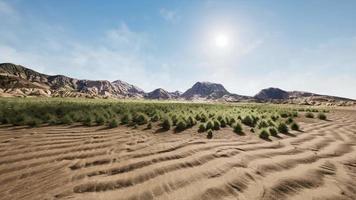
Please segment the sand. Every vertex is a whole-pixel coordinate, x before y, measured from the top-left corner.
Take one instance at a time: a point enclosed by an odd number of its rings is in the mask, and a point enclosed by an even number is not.
[[[1,126],[0,131],[0,199],[83,199],[172,199],[176,200],[193,199],[303,199],[356,199],[356,110],[333,110],[328,116],[330,120],[326,121],[315,119],[298,119],[303,131],[299,132],[292,131],[288,136],[280,134],[280,138],[271,137],[272,141],[265,141],[248,132],[244,137],[233,133],[231,128],[225,128],[214,133],[214,139],[206,139],[206,133],[197,133],[197,126],[180,133],[168,132],[156,132],[157,128],[145,131],[143,126],[136,129],[121,126],[112,130],[104,127],[62,126],[48,126],[36,128]]]

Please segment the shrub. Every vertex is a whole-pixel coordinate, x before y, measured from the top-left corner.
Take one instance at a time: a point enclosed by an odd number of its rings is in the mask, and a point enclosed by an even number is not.
[[[152,123],[150,122],[148,123],[146,128],[148,129],[152,129]]]
[[[279,123],[278,128],[278,132],[283,133],[288,133],[289,129],[288,131],[288,126],[284,123]]]
[[[36,118],[31,118],[33,119],[29,119],[26,121],[26,125],[30,126],[31,127],[36,127],[40,125],[41,124],[41,120],[40,120]]]
[[[111,119],[113,120],[110,120],[109,124],[109,128],[113,128],[118,127],[119,123],[116,119]]]
[[[129,113],[127,113],[123,115],[121,119],[121,123],[124,124],[130,124],[132,121],[132,115]]]
[[[208,120],[208,118],[204,112],[202,115],[201,113],[201,117],[200,121],[203,122],[207,122]]]
[[[93,121],[91,117],[92,116],[86,116],[88,117],[85,117],[83,121],[83,125],[88,126],[92,126],[93,124],[92,125]]]
[[[156,122],[160,120],[160,118],[158,114],[154,114],[151,119],[152,122]]]
[[[280,115],[282,118],[286,118],[289,117],[289,113],[285,112],[281,112]]]
[[[267,120],[268,126],[273,126],[274,128],[275,124],[272,120],[268,120],[268,122]]]
[[[136,114],[133,120],[136,124],[141,125],[148,123],[148,116],[146,114],[142,113],[138,113],[137,116]]]
[[[254,127],[254,123],[253,119],[249,116],[245,116],[242,120],[242,123],[248,126],[253,127]]]
[[[322,120],[326,120],[327,118],[327,116],[323,113],[319,113],[318,116],[319,119]]]
[[[105,119],[101,116],[97,116],[95,121],[97,121],[95,122],[99,125],[103,125],[105,123]]]
[[[252,129],[251,127],[250,132],[255,133],[255,129],[253,127]]]
[[[294,119],[293,121],[293,118],[289,117],[286,121],[287,124],[289,124],[293,123]]]
[[[307,112],[305,115],[305,117],[310,118],[314,118],[314,114],[310,112]]]
[[[169,130],[170,129],[172,125],[172,121],[170,117],[166,117],[163,121],[161,125],[163,130]]]
[[[191,127],[197,124],[197,122],[195,118],[191,116],[189,116],[187,120],[187,126]]]
[[[219,130],[221,125],[219,121],[218,120],[214,120],[213,123],[213,129],[215,130]]]
[[[199,120],[200,122],[201,118],[200,114],[196,114],[195,118],[198,122]]]
[[[299,130],[299,125],[297,123],[293,122],[291,125],[291,129],[297,131]]]
[[[262,129],[260,133],[259,132],[259,137],[266,140],[269,139],[269,134],[266,129]]]
[[[279,117],[279,116],[272,115],[271,118],[272,121],[277,121]]]
[[[237,121],[233,118],[230,118],[229,122],[229,126],[233,126],[236,122]]]
[[[225,119],[221,119],[220,122],[221,127],[226,127],[227,124]]]
[[[63,116],[60,120],[61,125],[62,124],[66,124],[69,125],[73,123],[73,122],[72,118],[68,115]]]
[[[242,127],[240,123],[235,123],[233,127],[235,133],[240,134],[242,134]]]
[[[182,131],[187,128],[187,125],[184,120],[178,120],[176,127],[177,132],[178,131]]]
[[[263,120],[259,122],[258,127],[260,129],[268,127],[268,123],[264,120]]]
[[[214,125],[212,121],[210,119],[206,124],[206,129],[208,130],[209,129],[213,129]]]
[[[270,127],[272,128],[269,128],[269,131],[270,135],[276,137],[278,135],[277,131],[274,127]]]
[[[204,132],[206,130],[205,123],[204,125],[203,123],[199,125],[198,133],[199,132]]]
[[[207,138],[210,139],[213,137],[213,132],[210,128],[207,132]]]

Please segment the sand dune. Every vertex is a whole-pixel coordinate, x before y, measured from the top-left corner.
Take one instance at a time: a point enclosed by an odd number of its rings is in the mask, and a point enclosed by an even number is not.
[[[204,134],[197,132],[197,126],[180,133],[166,132],[155,132],[157,129],[145,130],[143,126],[136,129],[121,126],[114,129],[106,129],[102,127],[64,126],[50,126],[35,128],[1,126],[0,131],[0,199],[153,199],[304,199],[356,199],[356,111],[343,109],[330,112],[328,121],[304,118],[299,121],[303,131],[284,135],[269,142],[260,139],[251,133],[241,137],[235,134],[228,127],[214,133],[214,139],[208,140]]]

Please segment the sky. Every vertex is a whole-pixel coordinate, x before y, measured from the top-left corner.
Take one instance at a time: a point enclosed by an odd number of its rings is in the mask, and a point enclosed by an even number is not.
[[[163,88],[169,91],[185,91],[198,81],[218,82],[224,85],[228,91],[243,95],[254,95],[263,88],[276,87],[286,90],[298,90],[352,98],[356,99],[356,1],[352,0],[337,1],[333,0],[264,0],[245,1],[219,0],[104,0],[63,0],[59,1],[47,0],[0,0],[0,63],[9,62],[22,65],[40,72],[53,75],[60,74],[81,79],[106,80],[122,80],[138,86],[148,92],[157,88]]]

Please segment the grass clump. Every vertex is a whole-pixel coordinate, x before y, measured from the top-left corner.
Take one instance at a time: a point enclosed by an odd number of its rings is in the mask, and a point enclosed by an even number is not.
[[[242,134],[243,133],[241,124],[239,123],[235,123],[233,127],[233,131],[238,134]]]
[[[275,129],[277,128],[271,127],[269,129],[269,134],[272,136],[276,137],[278,134],[277,130]]]
[[[85,119],[83,121],[83,125],[88,126],[92,126],[93,124],[93,120],[91,116],[89,116],[85,117]]]
[[[140,125],[147,124],[149,119],[147,115],[143,113],[138,113],[138,115],[137,113],[133,119],[133,122],[138,125]]]
[[[214,125],[213,121],[209,120],[206,124],[206,130],[213,129],[214,127]]]
[[[291,129],[297,131],[299,131],[300,130],[299,125],[295,122],[294,121],[291,125]]]
[[[212,139],[213,135],[213,133],[212,129],[209,129],[207,132],[207,137],[208,139]]]
[[[269,139],[269,134],[267,130],[266,129],[262,129],[259,134],[259,136],[261,139],[265,139],[265,140]]]
[[[131,123],[133,118],[132,117],[131,113],[125,113],[121,118],[121,120],[120,120],[122,124],[130,124]]]
[[[307,112],[306,114],[305,112],[305,117],[308,118],[314,118],[314,114],[311,112]]]
[[[176,131],[182,131],[186,129],[187,127],[187,125],[185,121],[183,120],[178,120],[177,124],[176,125]]]
[[[284,134],[289,132],[288,126],[284,123],[282,122],[283,123],[279,123],[277,128],[278,130],[278,132],[283,133],[284,133]]]
[[[205,132],[206,131],[206,127],[205,124],[201,123],[199,126],[198,132]]]
[[[254,121],[252,117],[250,116],[246,116],[242,119],[242,123],[248,126],[253,127],[254,127]]]
[[[323,113],[319,113],[318,116],[319,119],[322,120],[327,120],[327,116]]]
[[[213,129],[215,130],[219,130],[221,125],[219,121],[218,120],[214,120],[213,123]]]
[[[109,125],[108,123],[109,128],[113,128],[118,127],[119,123],[117,119],[112,119],[111,121],[110,119]]]
[[[167,131],[171,129],[172,123],[172,121],[170,117],[166,117],[163,121],[161,125],[162,129]]]

